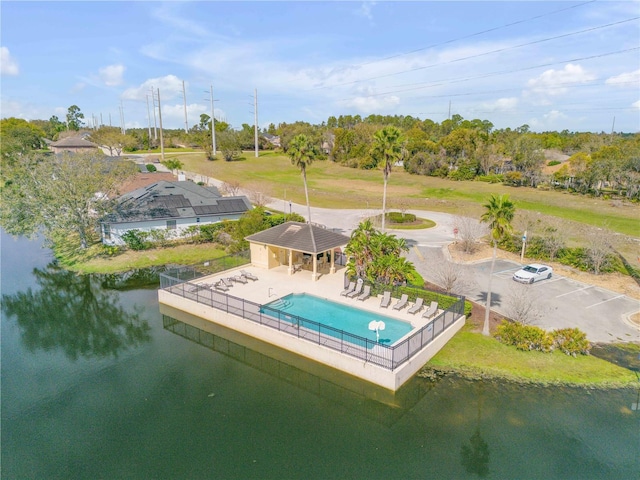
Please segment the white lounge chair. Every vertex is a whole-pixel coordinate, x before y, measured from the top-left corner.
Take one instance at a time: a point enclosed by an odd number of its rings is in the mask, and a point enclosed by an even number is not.
[[[363,281],[362,279],[358,279],[355,289],[351,292],[346,295],[349,298],[353,298],[359,296],[362,291],[363,285]]]
[[[408,311],[409,314],[414,314],[418,312],[423,308],[423,304],[424,300],[422,297],[418,297],[415,303],[414,304]]]
[[[391,292],[389,291],[385,291],[381,300],[380,307],[382,308],[386,308],[390,305],[391,301]]]
[[[239,283],[246,284],[248,283],[248,281],[245,277],[241,276],[234,276],[230,277],[230,279],[231,281]]]
[[[363,293],[357,297],[357,300],[363,301],[369,298],[371,291],[370,293],[371,288],[370,285],[365,285],[364,288]]]
[[[341,296],[345,296],[352,292],[355,288],[355,282],[350,282],[347,288],[344,289],[340,294]]]
[[[241,276],[253,281],[257,281],[258,279],[258,277],[249,272],[248,272],[244,270],[240,270]]]
[[[231,278],[222,278],[220,281],[224,286],[229,287],[229,288],[233,286],[233,283]]]
[[[219,290],[225,292],[229,290],[229,286],[228,288],[223,282],[219,281],[214,284],[214,288],[217,290]]]
[[[436,314],[438,309],[438,302],[434,301],[432,301],[430,305],[426,311],[422,314],[422,317],[425,318],[429,319],[430,318]]]
[[[401,298],[399,300],[393,307],[394,310],[400,310],[405,307],[407,306],[408,300],[408,294],[402,294]]]

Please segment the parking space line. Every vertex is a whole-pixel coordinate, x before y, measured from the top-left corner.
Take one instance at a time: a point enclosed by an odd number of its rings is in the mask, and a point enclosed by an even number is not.
[[[557,295],[555,298],[563,297],[563,296],[575,293],[591,288],[593,288],[594,287],[590,285],[579,289],[564,293],[564,294]]]
[[[626,295],[618,295],[618,296],[593,304],[586,307],[584,308],[586,309],[602,304],[610,301],[613,300],[624,297]]]

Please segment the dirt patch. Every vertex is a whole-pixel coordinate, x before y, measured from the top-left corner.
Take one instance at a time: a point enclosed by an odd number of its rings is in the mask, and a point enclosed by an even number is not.
[[[640,286],[636,283],[632,277],[623,275],[619,273],[615,273],[596,275],[578,270],[555,262],[548,262],[543,262],[553,267],[555,273],[565,277],[591,285],[597,286],[626,295],[632,298],[640,299]],[[450,254],[453,261],[457,263],[472,263],[491,259],[493,252],[492,247],[487,244],[481,244],[477,250],[471,254],[467,254],[463,252],[458,244],[450,244],[448,248]],[[503,250],[497,250],[497,258],[506,259],[520,263],[520,256]],[[525,262],[533,263],[534,261],[525,257]]]

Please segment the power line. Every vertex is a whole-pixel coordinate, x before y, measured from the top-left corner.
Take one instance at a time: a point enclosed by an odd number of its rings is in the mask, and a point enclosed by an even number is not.
[[[572,36],[590,32],[601,29],[626,23],[640,19],[640,16],[627,19],[582,30],[537,40],[513,46],[507,47],[459,58],[447,61],[390,73],[353,81],[316,87],[309,90],[316,90],[326,88],[344,86],[404,74],[455,63],[467,60],[474,59],[493,54],[542,43]]]
[[[597,0],[592,0],[553,11],[531,17],[488,29],[464,36],[438,43],[429,46],[416,49],[411,51],[393,55],[376,60],[359,64],[351,65],[354,67],[368,65],[412,54],[433,48],[435,48],[462,40],[474,37],[520,24],[535,20],[558,13],[577,8],[594,2]]]
[[[406,85],[420,85],[415,87],[397,90],[393,90],[374,94],[362,95],[366,98],[401,93],[439,86],[450,85],[448,84],[458,83],[512,73],[531,70],[574,62],[594,59],[639,50],[640,47],[635,47],[626,49],[595,55],[553,62],[515,69],[498,71],[459,79],[451,79],[434,82],[430,82],[411,84]],[[339,101],[346,101],[352,98],[344,98]]]

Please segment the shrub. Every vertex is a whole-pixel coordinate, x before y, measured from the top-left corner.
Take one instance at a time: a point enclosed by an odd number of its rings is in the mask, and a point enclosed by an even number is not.
[[[476,180],[479,181],[490,183],[499,183],[503,182],[504,179],[502,174],[491,174],[487,175],[480,175],[476,177]]]
[[[146,170],[149,172],[156,172],[157,170],[157,168],[152,164],[146,164]]]
[[[547,166],[552,166],[559,165],[561,162],[557,160],[552,160],[547,163]]]
[[[409,213],[404,214],[400,212],[388,212],[386,215],[386,219],[391,223],[413,223],[416,219],[416,215]]]
[[[496,329],[495,338],[502,343],[514,346],[519,350],[528,351],[535,350],[547,353],[552,351],[556,348],[568,355],[575,357],[579,354],[588,355],[591,347],[587,339],[585,333],[576,328],[572,328],[558,329],[551,332],[547,332],[539,327],[526,325],[521,323],[504,320]]]
[[[588,341],[585,333],[576,328],[567,328],[555,330],[550,334],[553,338],[555,347],[566,354],[575,357],[579,354],[588,355],[592,346]]]
[[[144,231],[138,230],[129,230],[121,236],[127,247],[133,250],[144,250],[150,248],[151,244],[148,241],[149,233]]]

